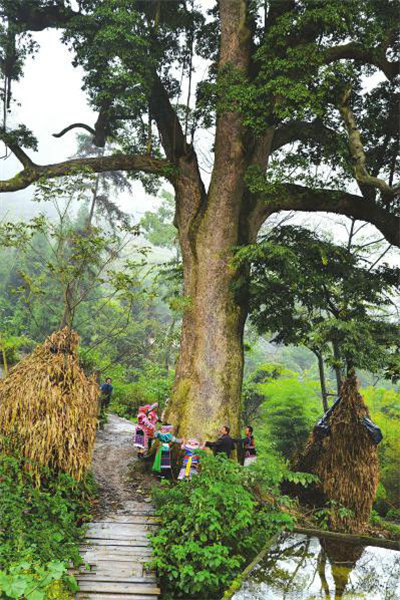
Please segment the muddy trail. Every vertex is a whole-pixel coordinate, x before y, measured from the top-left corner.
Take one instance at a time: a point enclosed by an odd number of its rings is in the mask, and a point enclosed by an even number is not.
[[[150,503],[150,488],[153,482],[151,476],[143,473],[141,466],[138,462],[137,455],[133,445],[134,425],[126,419],[110,414],[103,430],[98,430],[93,459],[93,471],[98,487],[98,499],[95,512],[97,517],[110,513],[129,514],[137,509],[145,506]]]

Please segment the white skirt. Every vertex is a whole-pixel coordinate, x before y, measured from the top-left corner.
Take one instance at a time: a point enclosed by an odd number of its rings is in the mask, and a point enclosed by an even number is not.
[[[253,456],[247,457],[244,460],[244,466],[249,466],[255,462],[256,462],[258,456],[254,455]]]

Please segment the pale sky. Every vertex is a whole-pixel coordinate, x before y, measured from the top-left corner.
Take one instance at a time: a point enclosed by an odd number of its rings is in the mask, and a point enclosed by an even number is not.
[[[24,123],[32,130],[39,143],[38,152],[28,151],[33,160],[40,164],[58,162],[72,156],[76,150],[76,133],[84,130],[74,130],[59,139],[54,138],[52,134],[75,122],[83,122],[93,126],[98,117],[88,105],[85,94],[81,89],[83,73],[82,69],[73,67],[71,63],[71,55],[67,48],[60,41],[60,34],[54,30],[48,30],[35,35],[35,39],[40,43],[40,49],[36,56],[27,60],[23,79],[14,85],[13,92],[20,106],[14,105],[8,126]],[[133,198],[125,194],[118,199],[121,207],[128,212],[136,212],[141,213],[154,207],[158,202],[145,194],[140,183],[134,183]],[[17,193],[1,194],[0,215],[19,199],[32,197],[33,186]],[[20,170],[20,163],[11,155],[7,160],[0,160],[0,179],[6,179]],[[0,151],[3,155],[4,145]]]

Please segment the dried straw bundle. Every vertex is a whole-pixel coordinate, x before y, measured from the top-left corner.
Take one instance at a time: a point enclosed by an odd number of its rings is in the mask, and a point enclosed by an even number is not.
[[[80,340],[77,334],[66,328],[53,334],[29,356],[16,365],[5,379],[0,382],[0,450],[16,453],[24,457],[39,483],[41,467],[44,466],[56,471],[64,471],[79,481],[91,463],[91,459],[96,433],[98,405],[98,387],[94,378],[88,378],[79,366],[77,352]]]
[[[325,497],[352,511],[352,516],[340,514],[340,507],[332,512],[330,523],[333,528],[354,532],[361,532],[367,527],[379,480],[379,470],[377,449],[360,419],[369,416],[368,409],[358,391],[356,377],[352,373],[342,386],[340,402],[330,417],[330,435],[321,440],[311,433],[303,454],[296,468],[319,475]]]

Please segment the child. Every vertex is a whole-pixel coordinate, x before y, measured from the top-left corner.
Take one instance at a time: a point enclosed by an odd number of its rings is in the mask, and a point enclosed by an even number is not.
[[[155,432],[154,439],[160,440],[160,446],[157,452],[152,469],[153,471],[163,477],[170,477],[172,473],[171,456],[171,443],[181,443],[173,434],[173,426],[168,424],[161,425],[161,431]]]
[[[199,458],[197,452],[200,448],[200,444],[198,440],[193,438],[182,444],[182,449],[185,450],[185,455],[183,460],[183,464],[178,477],[178,480],[190,480],[193,476],[198,474]]]
[[[134,445],[138,450],[139,456],[143,456],[146,450],[150,450],[155,431],[158,418],[156,410],[158,403],[151,405],[146,405],[139,408],[137,419],[138,423],[135,428]]]

